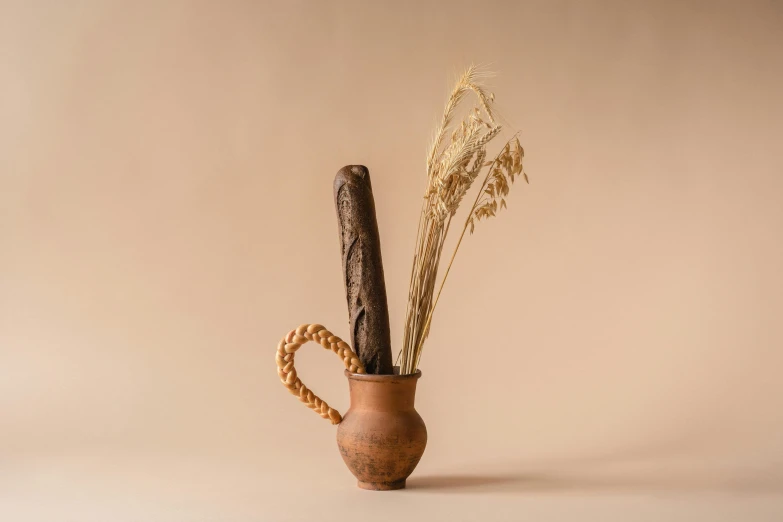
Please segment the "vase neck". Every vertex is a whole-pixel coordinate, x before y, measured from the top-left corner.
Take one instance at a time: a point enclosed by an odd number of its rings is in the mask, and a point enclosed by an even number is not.
[[[416,385],[417,378],[400,380],[373,381],[349,380],[351,408],[358,409],[367,409],[379,411],[401,411],[414,409]]]

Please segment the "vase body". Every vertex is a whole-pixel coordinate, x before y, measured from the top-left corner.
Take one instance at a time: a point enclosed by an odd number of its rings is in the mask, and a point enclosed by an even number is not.
[[[375,490],[390,490],[404,488],[406,480],[418,463],[425,449],[427,438],[426,426],[414,407],[416,384],[422,372],[409,375],[381,375],[355,374],[345,370],[349,382],[350,406],[337,430],[337,442],[342,457],[349,469],[357,479],[359,488]]]

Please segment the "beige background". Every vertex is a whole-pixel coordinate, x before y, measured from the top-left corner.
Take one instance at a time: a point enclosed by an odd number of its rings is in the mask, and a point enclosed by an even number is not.
[[[783,520],[783,328],[783,204],[783,5],[778,2],[93,2],[3,2],[0,16],[0,519],[62,521],[437,520]],[[429,427],[430,445],[406,492],[375,494],[357,490],[334,445],[335,428],[298,404],[278,383],[271,354],[281,334],[302,322],[320,322],[347,335],[331,181],[344,164],[363,163],[372,169],[395,343],[399,345],[428,138],[456,73],[470,62],[490,62],[500,74],[491,82],[508,127],[521,130],[532,184],[514,187],[508,210],[464,243],[441,303],[422,364],[418,406]],[[337,359],[314,346],[299,358],[300,374],[341,411],[347,407],[347,386]]]

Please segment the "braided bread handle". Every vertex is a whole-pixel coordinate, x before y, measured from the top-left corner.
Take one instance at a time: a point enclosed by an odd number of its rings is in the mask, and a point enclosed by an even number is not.
[[[324,418],[330,420],[332,424],[339,424],[343,418],[338,411],[332,408],[304,385],[297,375],[297,371],[294,367],[294,357],[297,350],[305,343],[309,341],[314,341],[331,350],[343,359],[346,369],[354,373],[366,373],[364,367],[356,354],[346,342],[334,335],[323,326],[318,324],[303,324],[291,331],[279,342],[275,357],[278,369],[278,374],[284,386],[310,408]]]

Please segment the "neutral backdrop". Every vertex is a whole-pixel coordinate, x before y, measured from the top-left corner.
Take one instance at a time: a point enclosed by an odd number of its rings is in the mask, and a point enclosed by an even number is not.
[[[381,2],[73,1],[0,2],[0,519],[5,521],[564,520],[783,520],[783,202],[783,3],[770,1],[702,2]],[[340,335],[348,334],[332,188],[333,175],[345,164],[362,163],[371,170],[381,236],[395,350],[399,347],[428,142],[453,79],[471,62],[488,63],[498,74],[489,82],[508,130],[520,130],[531,184],[514,186],[507,211],[480,226],[460,249],[425,348],[417,405],[429,428],[429,446],[405,492],[361,492],[338,456],[334,427],[299,404],[279,383],[272,356],[279,337],[302,322],[321,322]],[[297,361],[304,380],[341,411],[349,405],[341,363],[326,351],[306,346]]]

